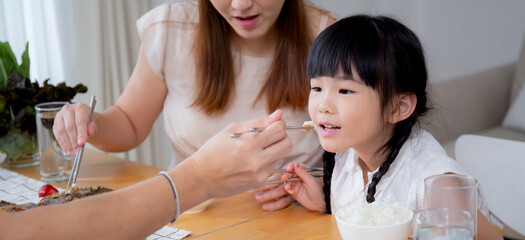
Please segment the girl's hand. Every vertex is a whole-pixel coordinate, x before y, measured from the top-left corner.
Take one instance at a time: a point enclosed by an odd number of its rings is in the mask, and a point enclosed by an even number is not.
[[[293,197],[287,193],[284,189],[284,184],[271,184],[258,189],[251,190],[248,192],[255,194],[255,198],[257,202],[264,203],[262,206],[263,210],[270,211],[274,211],[282,209],[290,205],[293,201]],[[274,174],[273,174],[268,177],[268,181],[281,179],[282,174],[280,173]]]
[[[69,156],[71,156],[75,154],[78,147],[85,144],[89,136],[93,136],[96,130],[95,119],[94,115],[91,122],[88,124],[90,110],[88,105],[81,103],[77,103],[64,105],[55,117],[53,129],[54,136],[65,153]]]
[[[312,211],[326,212],[326,208],[323,190],[322,187],[323,185],[322,180],[313,177],[303,169],[309,167],[304,164],[300,163],[290,163],[287,169],[288,173],[284,174],[281,179],[281,180],[285,181],[290,178],[297,177],[301,178],[301,181],[285,182],[284,185],[284,189],[296,199],[300,203],[306,208]]]

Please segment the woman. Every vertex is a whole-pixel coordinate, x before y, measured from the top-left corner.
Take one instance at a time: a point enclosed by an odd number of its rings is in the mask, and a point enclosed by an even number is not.
[[[78,200],[61,205],[54,205],[36,208],[17,213],[0,212],[0,239],[143,239],[176,217],[182,212],[211,197],[226,197],[263,184],[271,170],[280,158],[290,152],[292,145],[285,132],[285,123],[281,119],[282,113],[277,110],[274,114],[253,121],[232,124],[217,134],[195,153],[182,163],[167,173],[169,177],[157,176],[126,188]],[[265,129],[261,132],[244,135],[237,139],[231,139],[228,135],[250,127],[261,127]],[[171,189],[171,181],[177,191]]]
[[[95,113],[93,122],[87,125],[88,107],[82,103],[65,107],[56,117],[54,131],[60,144],[69,155],[73,155],[78,146],[87,141],[100,149],[113,152],[129,150],[137,146],[147,137],[156,118],[164,111],[165,127],[175,153],[174,163],[178,163],[199,149],[205,141],[231,122],[255,118],[281,108],[283,112],[283,119],[290,125],[301,125],[308,117],[306,106],[309,88],[306,79],[306,59],[313,37],[335,19],[326,12],[304,4],[302,0],[200,0],[198,4],[191,2],[162,5],[145,14],[137,23],[142,43],[138,61],[126,89],[114,105],[102,113]],[[293,151],[282,159],[276,167],[282,167],[292,161],[302,162],[312,166],[319,166],[322,152],[316,135],[294,132],[289,134],[294,146]],[[282,209],[292,201],[281,185],[270,189],[259,189],[255,199],[261,202],[273,201],[263,205],[264,210]]]

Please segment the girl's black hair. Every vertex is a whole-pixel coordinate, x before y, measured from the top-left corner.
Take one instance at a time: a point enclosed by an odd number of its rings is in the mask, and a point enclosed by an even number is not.
[[[415,34],[405,26],[394,19],[384,16],[357,15],[341,19],[327,28],[315,39],[308,56],[307,71],[308,79],[319,77],[335,77],[342,74],[344,78],[352,79],[352,69],[354,69],[365,84],[378,92],[383,113],[392,107],[391,102],[396,95],[403,93],[415,94],[417,102],[414,112],[406,119],[395,124],[393,136],[379,150],[388,153],[386,159],[373,176],[369,186],[366,199],[369,203],[374,202],[377,185],[397,156],[402,146],[410,135],[413,127],[418,122],[418,117],[426,113],[428,109],[426,88],[428,79],[426,65],[421,43]],[[333,153],[325,152],[323,157],[324,167],[324,189],[327,211],[330,212],[330,182],[335,162]]]

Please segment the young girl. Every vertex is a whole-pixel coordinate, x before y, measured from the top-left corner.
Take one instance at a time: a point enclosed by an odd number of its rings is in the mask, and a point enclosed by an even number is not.
[[[311,87],[309,99],[309,113],[317,132],[322,146],[326,151],[324,155],[324,184],[304,171],[306,165],[297,163],[288,164],[288,173],[282,176],[282,180],[297,176],[303,181],[285,183],[285,189],[299,202],[309,210],[332,213],[357,201],[398,202],[402,205],[414,210],[421,206],[424,189],[423,181],[426,177],[437,174],[454,173],[465,174],[457,162],[447,156],[440,144],[427,132],[420,128],[417,121],[427,110],[427,71],[421,45],[416,35],[405,26],[393,19],[381,16],[375,17],[360,15],[340,20],[323,31],[315,40],[308,56],[307,73]],[[488,239],[501,238],[482,214],[478,212],[478,239]],[[487,214],[487,208],[482,197],[478,200],[478,208]]]

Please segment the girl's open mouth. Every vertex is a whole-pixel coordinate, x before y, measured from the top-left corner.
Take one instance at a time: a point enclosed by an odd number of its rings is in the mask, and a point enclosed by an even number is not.
[[[341,128],[341,127],[333,125],[326,123],[321,123],[320,125],[319,123],[320,130],[319,132],[324,136],[330,136],[335,134],[338,133]]]

